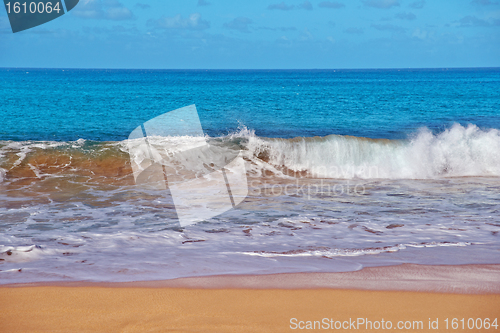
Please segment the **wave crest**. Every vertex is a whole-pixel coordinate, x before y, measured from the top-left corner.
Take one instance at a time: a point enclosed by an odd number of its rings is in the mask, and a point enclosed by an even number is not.
[[[258,137],[253,130],[242,127],[236,132],[220,137],[205,137],[208,143],[219,150],[242,150],[250,177],[258,176],[324,178],[343,179],[428,179],[446,177],[468,177],[473,176],[500,177],[500,131],[496,129],[483,130],[474,125],[463,126],[457,124],[438,134],[434,134],[425,127],[406,140],[370,139],[350,136],[330,135],[323,137],[299,137],[291,139]],[[81,140],[73,142],[22,142],[6,141],[0,142],[0,181],[25,179],[38,180],[55,177],[67,177],[87,181],[92,178],[106,183],[133,184],[132,172],[127,145],[128,140],[120,142],[91,142]],[[164,147],[166,152],[179,146],[195,145],[201,138],[187,137],[171,137],[151,138],[155,146]]]
[[[353,178],[370,179],[375,178],[398,179],[425,179],[441,177],[500,176],[500,131],[495,129],[482,130],[473,124],[466,127],[456,124],[438,135],[425,128],[408,140],[369,139],[349,136],[331,135],[324,137],[281,139],[260,138],[254,135],[248,135],[247,148],[253,158],[262,160],[288,175],[321,178],[334,178],[349,179]]]

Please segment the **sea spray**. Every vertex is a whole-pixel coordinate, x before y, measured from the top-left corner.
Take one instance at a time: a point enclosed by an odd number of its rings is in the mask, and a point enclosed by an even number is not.
[[[427,179],[443,177],[489,176],[500,177],[500,131],[495,129],[483,130],[474,125],[464,127],[456,123],[453,127],[435,135],[425,127],[407,140],[386,140],[334,135],[323,137],[301,137],[292,139],[260,138],[250,133],[246,147],[253,157],[260,159],[280,170],[289,170],[296,174],[314,178],[363,179]]]

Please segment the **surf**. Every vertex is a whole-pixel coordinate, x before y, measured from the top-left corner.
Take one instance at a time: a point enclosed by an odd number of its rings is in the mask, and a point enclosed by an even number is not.
[[[271,138],[261,138],[251,134],[245,134],[248,138],[246,149],[253,160],[261,160],[288,175],[316,178],[361,179],[431,179],[445,177],[472,177],[477,176],[500,177],[500,131],[495,129],[481,129],[475,125],[463,126],[456,124],[437,135],[425,128],[403,140],[370,139],[350,136],[330,135],[323,137],[299,137],[291,139]]]
[[[456,124],[440,133],[434,133],[424,127],[404,140],[374,139],[333,134],[323,137],[267,138],[257,136],[253,130],[244,127],[226,135],[215,137],[205,136],[209,145],[242,152],[246,165],[248,176],[253,177],[354,179],[432,179],[460,177],[500,177],[500,131],[496,129],[482,129],[475,125],[463,126]],[[68,142],[0,141],[0,178],[3,182],[24,180],[37,181],[55,177],[86,181],[91,180],[131,185],[132,181],[132,171],[129,160],[128,140],[113,142],[99,142],[80,140]],[[186,136],[155,138],[157,147],[164,147],[165,154],[169,153],[173,146],[194,144],[200,138]]]

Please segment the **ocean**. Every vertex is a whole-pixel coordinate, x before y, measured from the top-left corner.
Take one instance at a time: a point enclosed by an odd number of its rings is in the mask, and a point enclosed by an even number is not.
[[[0,250],[0,283],[55,281],[134,281],[223,274],[260,274],[294,272],[334,272],[405,263],[442,264],[500,263],[500,69],[282,70],[104,70],[5,68],[0,69]],[[137,185],[134,176],[130,134],[144,123],[167,112],[195,104],[206,143],[242,157],[249,194],[232,209],[190,225],[181,225],[171,190]],[[157,148],[167,150],[174,145],[194,145],[199,138],[187,135],[150,138]]]

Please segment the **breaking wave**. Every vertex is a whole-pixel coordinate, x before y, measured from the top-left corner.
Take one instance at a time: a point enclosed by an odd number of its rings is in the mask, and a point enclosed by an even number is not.
[[[457,124],[437,135],[425,128],[406,140],[396,140],[374,139],[335,135],[320,137],[285,139],[264,139],[250,134],[246,147],[253,155],[289,175],[300,175],[321,178],[341,178],[346,179],[357,178],[366,179],[377,178],[400,179],[425,179],[441,177],[500,176],[500,131],[495,129],[482,130],[473,124],[466,127]]]
[[[290,139],[258,137],[252,130],[243,128],[226,136],[205,139],[212,145],[231,150],[242,150],[250,176],[302,177],[344,179],[429,179],[445,177],[472,177],[477,176],[500,177],[500,131],[496,129],[481,129],[474,125],[464,126],[457,124],[437,135],[425,128],[404,140],[373,139],[349,136],[333,135],[322,137],[299,137]],[[0,182],[19,179],[35,181],[53,177],[70,177],[73,181],[93,179],[107,183],[126,184],[134,184],[128,151],[128,140],[117,142],[94,142],[79,140],[72,142],[30,142],[0,141]],[[199,137],[154,138],[156,147],[164,145],[166,151],[181,140],[183,145],[189,145],[191,141],[200,141]]]

